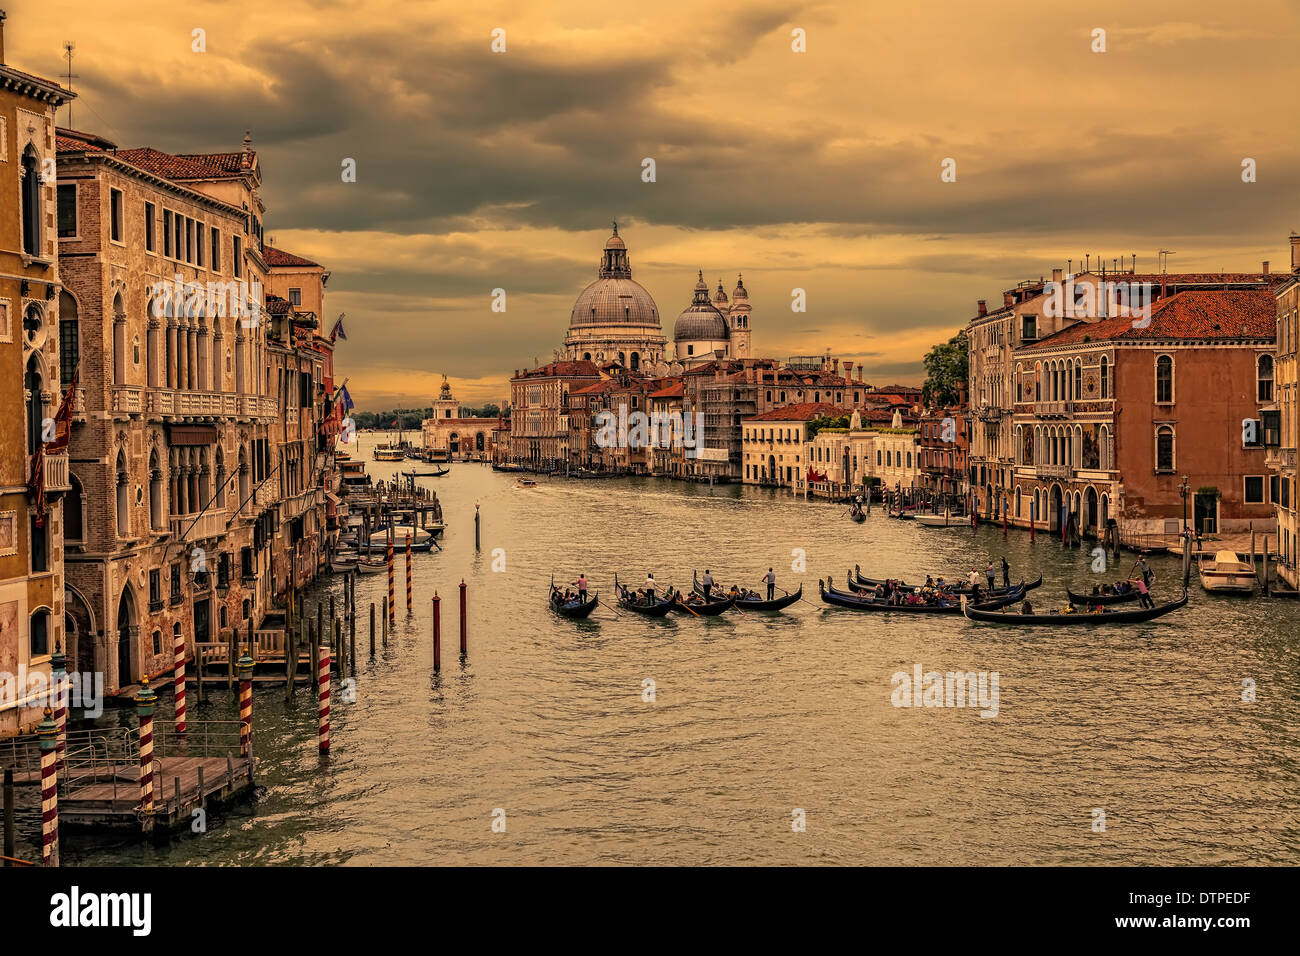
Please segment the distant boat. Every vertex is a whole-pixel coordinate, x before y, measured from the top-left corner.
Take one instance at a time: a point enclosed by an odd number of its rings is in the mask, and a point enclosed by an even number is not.
[[[1241,560],[1236,552],[1228,550],[1219,550],[1212,561],[1201,561],[1197,567],[1202,587],[1208,592],[1235,594],[1250,594],[1254,592],[1257,582],[1254,569],[1250,563]]]
[[[449,474],[450,468],[445,468],[434,471],[427,471],[423,472],[411,471],[401,471],[400,474],[407,477],[441,477]]]
[[[538,484],[536,480],[528,478],[520,478],[516,480],[518,486],[524,488],[529,488],[534,487]]]

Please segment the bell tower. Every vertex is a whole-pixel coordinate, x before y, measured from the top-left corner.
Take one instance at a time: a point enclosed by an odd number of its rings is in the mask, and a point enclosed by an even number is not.
[[[459,404],[452,394],[450,386],[444,373],[439,398],[433,402],[433,417],[439,421],[459,418]]]

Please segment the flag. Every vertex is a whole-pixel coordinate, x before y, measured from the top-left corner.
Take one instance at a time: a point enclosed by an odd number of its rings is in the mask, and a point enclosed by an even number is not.
[[[341,394],[340,404],[345,413],[355,407],[354,403],[345,385],[341,387],[340,395]]]
[[[398,427],[399,421],[398,423],[398,419],[395,418],[392,424],[392,427]]]
[[[347,341],[347,335],[343,323],[343,319],[346,313],[340,313],[333,326],[330,333],[330,340],[334,341],[337,337]]]

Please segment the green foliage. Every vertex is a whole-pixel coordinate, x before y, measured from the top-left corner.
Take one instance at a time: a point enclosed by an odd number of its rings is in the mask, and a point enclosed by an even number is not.
[[[815,437],[822,428],[848,429],[850,422],[850,416],[845,415],[836,417],[820,416],[809,421],[807,427],[807,436],[809,440]]]
[[[945,343],[932,347],[923,360],[928,377],[922,388],[922,404],[928,408],[956,405],[960,399],[960,388],[966,384],[968,375],[968,343],[965,331],[960,331]]]

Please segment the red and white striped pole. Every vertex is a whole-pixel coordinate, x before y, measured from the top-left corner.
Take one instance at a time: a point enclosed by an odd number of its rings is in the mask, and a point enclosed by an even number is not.
[[[153,714],[158,695],[149,687],[148,677],[143,677],[141,690],[134,699],[139,717],[140,803],[139,809],[142,815],[142,830],[147,833],[152,832],[154,825],[153,815],[154,803],[153,772]]]
[[[185,647],[185,637],[179,628],[174,635],[174,666],[173,670],[175,729],[178,734],[183,734],[187,732],[186,713],[186,697],[185,680],[186,676]]]
[[[66,732],[68,705],[69,685],[66,676],[66,657],[61,649],[61,641],[51,659],[51,670],[55,693],[55,701],[53,718],[56,726],[55,759],[57,773],[63,771],[66,755]]]
[[[254,660],[246,653],[236,662],[236,668],[240,682],[240,756],[247,758],[251,756],[252,750],[251,740],[252,734],[252,675],[254,667]]]
[[[59,866],[59,856],[57,777],[55,746],[58,732],[50,707],[44,709],[44,717],[37,729],[41,758],[42,842],[42,860],[44,866]]]
[[[411,535],[408,531],[406,538],[405,562],[406,580],[406,602],[408,615],[412,613],[413,608],[412,603],[413,599],[412,578],[412,566]]]
[[[319,649],[318,675],[319,687],[318,710],[318,746],[320,754],[328,754],[330,746],[330,651],[329,645],[321,645]]]
[[[395,591],[394,568],[394,551],[391,533],[387,543],[387,553],[388,609],[389,629],[395,628]]]

